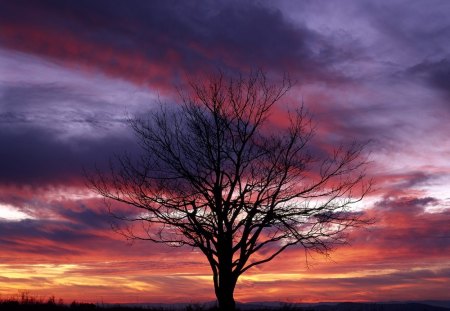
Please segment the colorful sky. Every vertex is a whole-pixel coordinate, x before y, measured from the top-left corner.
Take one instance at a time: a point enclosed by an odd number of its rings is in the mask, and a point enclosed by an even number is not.
[[[409,0],[271,1],[186,1],[44,0],[38,1],[0,0],[0,299],[24,291],[40,297],[56,296],[67,300],[118,302],[195,302],[213,300],[214,296],[209,268],[203,257],[193,249],[175,249],[146,242],[129,243],[110,229],[110,218],[101,199],[86,187],[82,169],[104,164],[113,153],[136,152],[137,148],[125,120],[152,107],[158,97],[166,102],[178,104],[173,85],[182,85],[190,78],[222,68],[228,71],[246,71],[257,66],[274,75],[288,72],[297,83],[289,94],[289,101],[304,102],[313,115],[317,125],[317,138],[331,145],[352,140],[371,141],[369,174],[376,180],[375,190],[362,204],[363,211],[376,218],[376,224],[350,234],[351,245],[338,248],[329,259],[317,255],[309,259],[312,266],[307,269],[303,249],[291,249],[271,263],[252,269],[240,279],[235,298],[240,301],[282,300],[290,302],[411,300],[450,299],[450,77],[450,2],[446,0],[413,1]]]

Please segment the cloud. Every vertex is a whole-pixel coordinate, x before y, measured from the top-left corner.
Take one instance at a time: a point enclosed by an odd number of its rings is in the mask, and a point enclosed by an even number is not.
[[[437,61],[433,61],[427,60],[421,62],[409,68],[406,72],[422,79],[426,83],[433,88],[439,91],[444,95],[446,99],[450,98],[450,58],[444,58]]]
[[[430,197],[398,196],[400,197],[388,197],[378,202],[367,212],[369,216],[373,217],[376,221],[374,225],[369,227],[367,232],[352,233],[353,247],[368,247],[379,251],[380,259],[390,262],[398,260],[415,260],[422,257],[430,260],[433,258],[441,258],[450,252],[450,231],[446,225],[450,220],[450,209],[444,207],[437,212],[427,212],[428,206],[443,206],[444,202],[438,199]]]
[[[0,234],[1,232],[0,245],[8,251],[3,252],[2,257],[17,256],[21,254],[29,254],[33,256],[33,260],[42,259],[58,261],[64,261],[68,258],[78,259],[91,256],[93,258],[108,250],[116,240],[118,248],[125,245],[110,236],[114,235],[108,224],[108,217],[107,213],[99,214],[91,211],[73,212],[66,210],[61,207],[62,211],[61,216],[65,216],[67,219],[39,219],[16,221],[0,221]],[[96,248],[89,247],[96,245]]]
[[[0,121],[2,125],[9,124],[17,126],[23,123],[28,123],[42,126],[48,128],[52,128],[56,131],[63,132],[78,123],[92,129],[99,128],[109,128],[115,125],[114,123],[125,123],[125,118],[120,119],[115,117],[112,113],[104,112],[101,113],[91,108],[111,105],[111,103],[105,102],[98,100],[94,100],[88,96],[78,94],[64,85],[52,84],[27,84],[23,83],[21,84],[0,86],[1,91],[0,102],[0,109],[4,111],[0,116]]]
[[[450,276],[448,268],[432,270],[426,269],[398,270],[371,275],[365,275],[353,276],[342,273],[334,275],[330,273],[323,277],[314,277],[314,272],[307,276],[297,277],[293,273],[290,279],[276,279],[276,274],[273,275],[273,279],[269,281],[260,281],[254,282],[247,280],[237,284],[240,297],[251,297],[257,301],[274,294],[287,300],[301,301],[308,302],[319,296],[321,302],[327,301],[376,301],[399,300],[418,300],[416,292],[425,291],[429,299],[446,299],[446,291],[442,286],[442,282],[448,282]],[[253,278],[258,279],[257,274]]]
[[[32,185],[51,183],[58,183],[79,182],[83,177],[83,168],[90,169],[96,163],[101,167],[105,167],[109,159],[113,154],[127,151],[134,151],[136,146],[132,139],[125,137],[107,136],[97,140],[77,137],[67,141],[59,139],[51,129],[29,126],[19,128],[9,129],[3,127],[0,133],[0,145],[4,146],[0,154],[0,184],[12,184],[16,183]]]
[[[154,2],[134,1],[125,5],[120,2],[100,1],[94,3],[87,1],[67,1],[63,3],[55,1],[45,1],[38,3],[27,2],[2,3],[2,29],[0,33],[4,46],[54,59],[71,66],[81,66],[89,70],[99,70],[109,75],[126,79],[141,84],[148,84],[164,89],[172,83],[176,83],[185,74],[193,75],[219,67],[231,69],[247,69],[258,66],[279,72],[292,72],[300,79],[338,80],[341,75],[333,70],[333,65],[354,56],[352,47],[335,46],[325,37],[304,25],[295,25],[286,19],[278,9],[255,2]]]
[[[444,12],[448,12],[450,6],[448,2],[444,0],[436,0],[429,2],[433,5],[426,4],[420,1],[412,1],[399,0],[395,1],[363,1],[361,6],[362,10],[369,19],[374,28],[378,29],[381,34],[385,36],[385,43],[392,47],[395,46],[404,50],[396,52],[407,57],[402,61],[412,61],[416,57],[422,55],[437,55],[448,51],[448,47],[445,43],[445,38],[450,32],[448,25],[448,20]],[[402,19],[397,17],[401,15]]]
[[[124,237],[113,230],[110,225],[115,220],[106,207],[102,198],[97,197],[90,191],[82,187],[74,187],[68,188],[59,183],[58,187],[40,186],[26,187],[22,185],[5,187],[0,187],[0,203],[6,203],[20,211],[32,216],[32,219],[18,220],[0,220],[0,245],[3,249],[1,257],[3,262],[13,261],[18,263],[29,262],[71,262],[75,263],[94,260],[112,260],[123,262],[132,261],[160,261],[168,257],[173,258],[169,261],[170,269],[182,270],[184,266],[179,261],[181,252],[185,265],[198,261],[207,264],[200,255],[194,252],[191,260],[188,248],[176,249],[146,241],[126,241]],[[141,264],[131,263],[128,269],[136,269]],[[167,264],[153,265],[156,270]],[[135,212],[135,208],[127,207],[128,212]],[[24,257],[19,254],[30,254],[30,257]]]

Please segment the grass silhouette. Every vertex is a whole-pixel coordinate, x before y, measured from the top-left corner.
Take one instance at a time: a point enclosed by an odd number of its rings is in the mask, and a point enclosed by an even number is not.
[[[53,296],[46,300],[33,297],[26,296],[19,298],[4,299],[0,300],[0,310],[5,311],[84,311],[89,311],[94,310],[99,311],[103,310],[108,311],[141,311],[145,310],[150,311],[217,311],[217,307],[206,307],[196,304],[192,305],[188,305],[182,308],[137,306],[129,306],[117,304],[118,305],[110,304],[97,304],[73,301],[73,302],[69,304],[64,303],[61,299],[57,301]],[[275,309],[277,310],[284,311],[305,310],[302,308],[295,308],[290,306]],[[264,308],[259,310],[261,311],[268,310],[275,310],[272,308]],[[308,309],[308,311],[312,311],[314,310]]]
[[[141,311],[145,310],[150,311],[217,311],[217,307],[206,307],[199,304],[188,305],[183,307],[172,307],[168,306],[164,307],[138,306],[107,304],[98,304],[74,301],[68,304],[61,299],[58,300],[53,296],[46,299],[34,297],[25,292],[15,297],[7,299],[0,299],[0,311],[7,311],[89,311],[93,310],[98,311]],[[418,303],[350,303],[348,302],[329,305],[300,306],[295,304],[286,304],[279,307],[270,307],[250,308],[238,305],[237,310],[266,311],[441,311],[450,310],[447,308]]]

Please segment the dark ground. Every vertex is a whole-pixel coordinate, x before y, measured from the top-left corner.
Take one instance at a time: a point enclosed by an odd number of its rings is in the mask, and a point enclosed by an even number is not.
[[[110,304],[101,305],[89,303],[83,303],[73,302],[70,304],[65,304],[61,301],[57,303],[53,297],[46,301],[31,299],[23,301],[19,300],[4,300],[0,301],[0,310],[3,311],[64,311],[88,311],[92,310],[99,311],[140,311],[144,310],[151,311],[215,311],[215,308],[209,308],[196,305],[191,305],[180,308],[160,307],[154,307],[115,305],[108,305]],[[278,307],[259,306],[255,304],[244,304],[240,305],[240,310],[267,311],[449,311],[450,308],[435,306],[423,303],[340,303],[336,304],[320,304],[309,306],[302,306],[291,304]]]

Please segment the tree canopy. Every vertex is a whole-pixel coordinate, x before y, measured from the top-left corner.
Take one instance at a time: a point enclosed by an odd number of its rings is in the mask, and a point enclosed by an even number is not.
[[[228,77],[223,74],[204,80],[191,82],[189,91],[180,92],[181,104],[174,107],[162,104],[144,118],[133,118],[130,122],[142,151],[141,157],[121,156],[112,163],[110,172],[96,174],[90,177],[91,186],[105,198],[124,203],[136,208],[125,215],[115,215],[133,224],[123,233],[132,238],[144,239],[173,246],[189,245],[200,250],[205,256],[212,270],[215,291],[221,310],[235,309],[233,294],[239,276],[254,266],[268,262],[290,247],[300,246],[307,250],[326,253],[336,244],[345,243],[347,229],[366,223],[357,211],[352,211],[352,205],[362,199],[369,190],[371,182],[365,182],[365,169],[364,144],[322,148],[313,144],[314,130],[311,119],[302,104],[286,114],[285,121],[276,123],[274,115],[283,113],[279,104],[291,87],[289,78],[277,83],[270,83],[264,72],[258,71],[246,76]],[[136,223],[141,225],[136,232]]]

